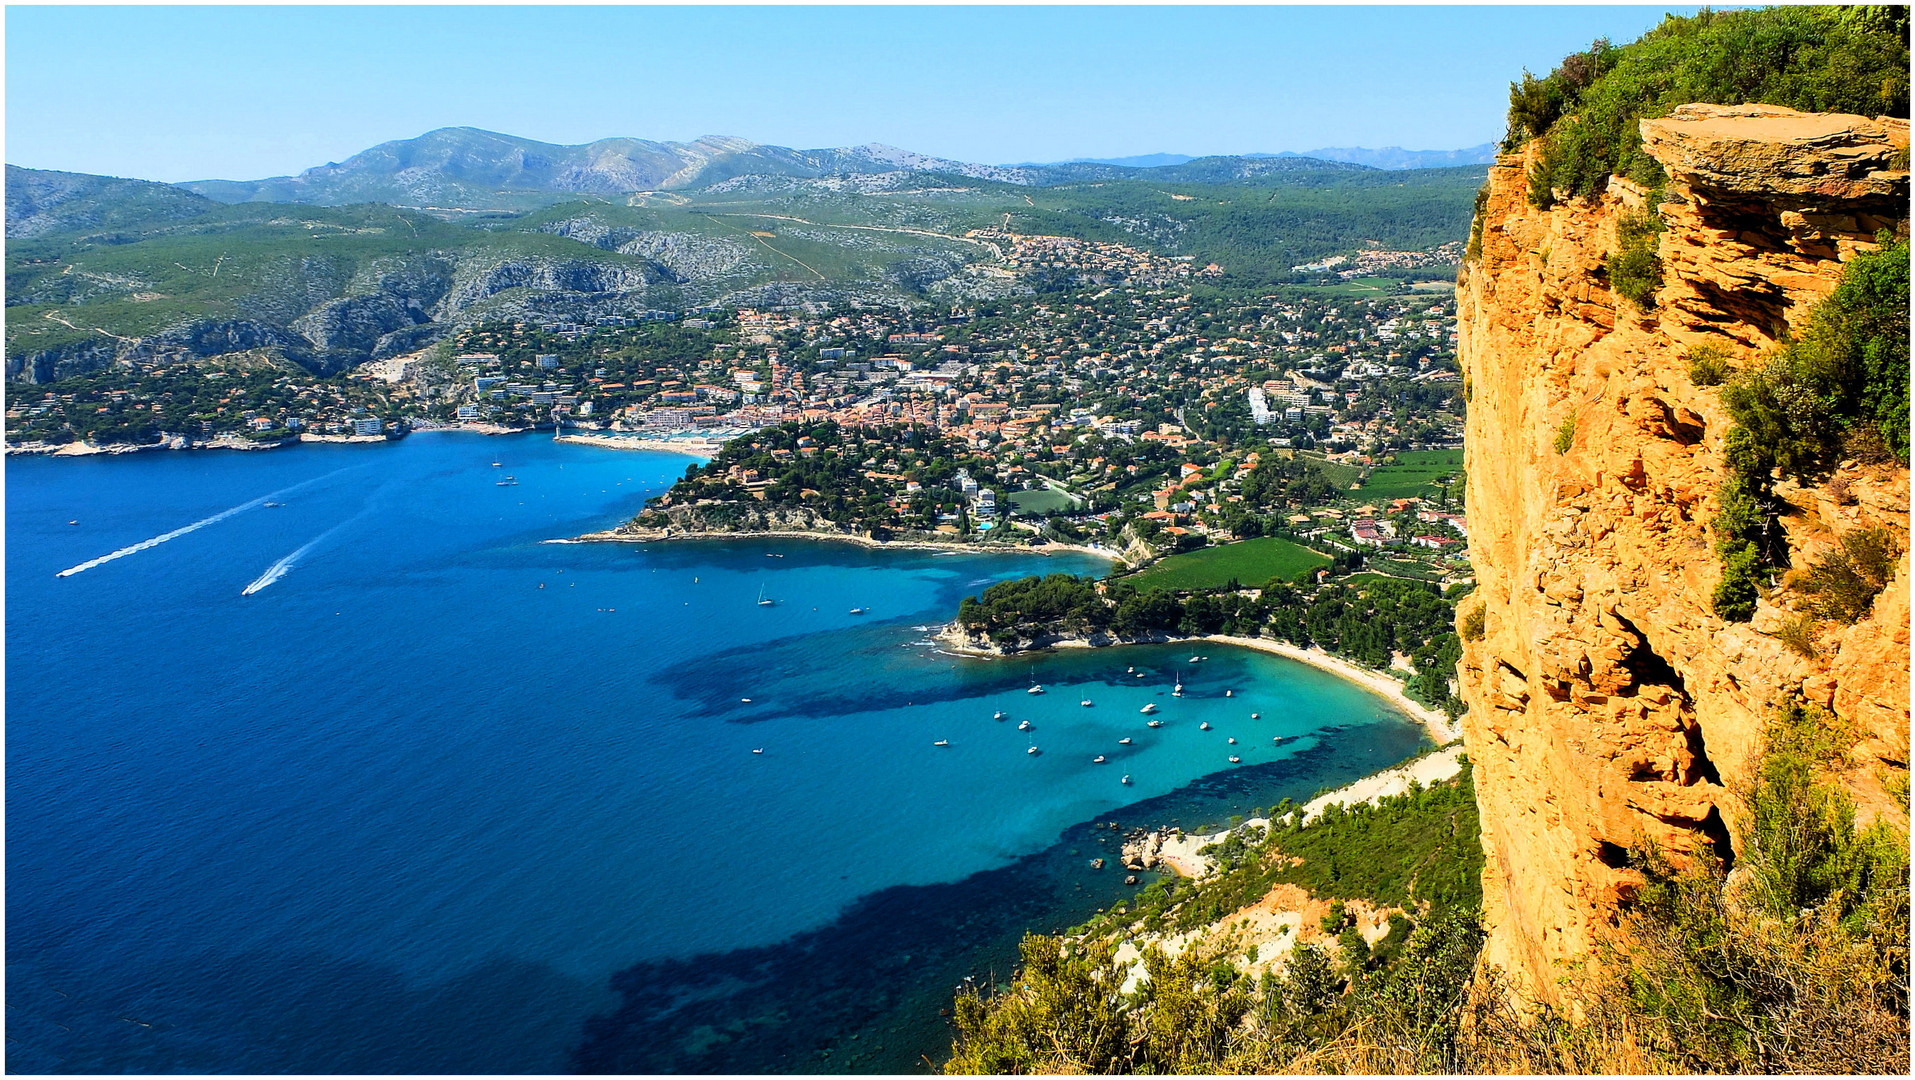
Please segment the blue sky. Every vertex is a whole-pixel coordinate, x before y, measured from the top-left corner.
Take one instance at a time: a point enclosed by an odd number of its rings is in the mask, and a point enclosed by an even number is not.
[[[882,142],[944,157],[996,163],[1175,152],[1199,155],[1353,146],[1452,149],[1500,138],[1508,83],[1525,67],[1541,72],[1599,35],[1627,42],[1679,7],[894,7],[287,7],[10,7],[6,11],[5,161],[13,164],[170,181],[282,175],[441,126],[473,126],[564,144],[617,135],[673,141],[720,133],[803,148]]]

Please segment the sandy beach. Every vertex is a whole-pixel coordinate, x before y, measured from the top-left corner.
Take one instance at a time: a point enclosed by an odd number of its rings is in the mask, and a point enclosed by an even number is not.
[[[645,450],[677,453],[708,460],[717,454],[722,447],[722,442],[715,440],[655,438],[609,434],[562,434],[555,437],[556,442],[595,446],[602,448],[625,450]]]
[[[1459,743],[1403,764],[1363,778],[1312,799],[1301,808],[1306,823],[1321,815],[1326,808],[1334,804],[1350,807],[1360,804],[1375,804],[1385,798],[1406,793],[1413,781],[1424,788],[1452,779],[1461,772],[1464,747]],[[1178,834],[1165,839],[1159,851],[1160,858],[1181,876],[1198,877],[1210,871],[1211,859],[1197,853],[1206,845],[1222,841],[1232,830],[1224,830],[1210,834],[1192,835]],[[1258,817],[1246,820],[1245,826],[1269,827],[1268,817]]]
[[[1402,683],[1390,675],[1369,669],[1316,648],[1303,649],[1289,643],[1265,638],[1251,638],[1227,635],[1213,635],[1205,639],[1271,653],[1319,668],[1361,685],[1386,698],[1424,725],[1437,745],[1444,746],[1461,738],[1460,728],[1445,715],[1408,698]]]

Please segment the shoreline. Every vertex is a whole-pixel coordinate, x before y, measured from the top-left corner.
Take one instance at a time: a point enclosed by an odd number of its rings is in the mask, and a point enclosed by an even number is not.
[[[709,461],[722,449],[723,441],[714,439],[675,439],[625,436],[602,433],[557,434],[553,441],[618,450],[642,450],[677,453]]]
[[[1297,811],[1305,823],[1317,818],[1331,805],[1353,806],[1359,804],[1375,805],[1382,799],[1406,793],[1412,781],[1425,788],[1450,780],[1461,773],[1464,747],[1458,743],[1360,778],[1316,797],[1301,805]],[[1270,826],[1270,817],[1260,816],[1246,819],[1241,825],[1211,833],[1165,835],[1158,850],[1158,857],[1181,877],[1200,878],[1208,872],[1212,864],[1212,857],[1197,854],[1204,846],[1222,841],[1238,828]]]
[[[1460,723],[1451,722],[1446,715],[1410,699],[1398,679],[1314,647],[1306,650],[1284,641],[1228,635],[1177,635],[1158,633],[1133,639],[1106,637],[1100,640],[1077,637],[1056,639],[1012,652],[977,647],[954,621],[941,627],[937,637],[948,653],[977,658],[1002,659],[1027,652],[1062,649],[1093,649],[1121,645],[1141,645],[1204,642],[1232,645],[1283,657],[1339,677],[1387,700],[1391,705],[1424,728],[1436,746],[1447,747],[1461,739]]]
[[[690,540],[727,540],[782,539],[845,543],[870,549],[926,550],[988,555],[1029,554],[1053,555],[1058,552],[1075,552],[1115,561],[1121,557],[1109,551],[1080,545],[1049,543],[1044,545],[986,546],[955,541],[946,542],[930,540],[877,540],[857,534],[835,534],[794,530],[774,530],[743,532],[704,531],[652,536],[625,534],[613,529],[542,541],[546,543],[660,543]]]
[[[1316,647],[1304,649],[1287,642],[1261,638],[1247,638],[1230,635],[1210,635],[1200,640],[1220,642],[1284,657],[1325,671],[1362,686],[1389,701],[1423,725],[1440,748],[1461,739],[1460,725],[1452,722],[1446,715],[1410,699],[1399,681],[1386,674],[1368,669]]]

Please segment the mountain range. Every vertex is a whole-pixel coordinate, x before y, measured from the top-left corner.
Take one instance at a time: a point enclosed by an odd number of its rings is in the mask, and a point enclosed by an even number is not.
[[[1245,181],[1301,171],[1347,170],[1368,167],[1359,162],[1295,155],[1212,156],[1152,155],[1142,158],[1009,166],[986,165],[941,158],[876,143],[853,147],[800,150],[725,136],[708,136],[686,143],[612,137],[581,145],[552,144],[473,128],[441,128],[414,138],[383,143],[338,162],[329,162],[294,175],[240,181],[215,179],[188,182],[176,186],[222,203],[271,202],[334,205],[374,202],[442,209],[524,209],[553,202],[552,196],[611,195],[704,188],[740,176],[824,177],[896,172],[932,173],[1034,187],[1128,179],[1208,183]],[[1343,153],[1410,154],[1406,151],[1339,151]]]
[[[1239,156],[1250,159],[1279,158],[1304,158],[1361,165],[1388,170],[1449,167],[1493,163],[1497,152],[1497,144],[1493,142],[1455,150],[1408,150],[1392,146],[1379,149],[1357,148],[1324,148],[1300,152],[1250,153]],[[1098,164],[1148,169],[1179,165],[1198,160],[1196,156],[1172,153],[1154,153],[1118,158],[1080,158],[1058,163],[1025,163],[1009,168],[1039,168],[1081,164]]]
[[[6,166],[7,377],[45,383],[128,359],[265,350],[321,374],[417,350],[462,326],[505,317],[564,323],[701,305],[971,303],[1013,291],[1067,287],[1084,275],[1008,260],[1010,235],[1074,237],[1204,266],[1215,263],[1242,287],[1298,280],[1294,267],[1360,248],[1425,251],[1465,237],[1483,167],[1395,170],[1295,156],[1197,158],[1149,167],[1090,162],[1010,167],[969,164],[879,145],[802,151],[713,136],[682,144],[619,138],[565,147],[462,127],[380,145],[293,176],[171,184]]]

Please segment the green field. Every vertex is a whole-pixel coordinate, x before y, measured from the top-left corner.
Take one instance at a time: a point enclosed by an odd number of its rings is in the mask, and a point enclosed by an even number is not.
[[[1351,484],[1362,477],[1361,467],[1328,461],[1321,454],[1307,453],[1298,453],[1298,457],[1310,461],[1322,471],[1326,480],[1341,491],[1348,491]]]
[[[1018,514],[1033,515],[1045,515],[1053,511],[1069,511],[1074,505],[1073,500],[1067,494],[1051,489],[1037,489],[1033,490],[1013,492],[1006,496]]]
[[[1400,578],[1429,581],[1439,581],[1445,576],[1443,572],[1426,564],[1414,561],[1374,557],[1369,560],[1367,565],[1383,574]]]
[[[1263,537],[1171,556],[1150,565],[1130,579],[1141,588],[1189,589],[1222,586],[1234,579],[1246,587],[1260,587],[1274,577],[1292,581],[1305,570],[1329,566],[1328,559],[1296,543],[1277,537]]]
[[[1397,453],[1397,464],[1376,468],[1361,490],[1361,497],[1367,500],[1434,496],[1439,493],[1438,480],[1456,476],[1462,468],[1463,453],[1461,449],[1426,451],[1408,451]]]

